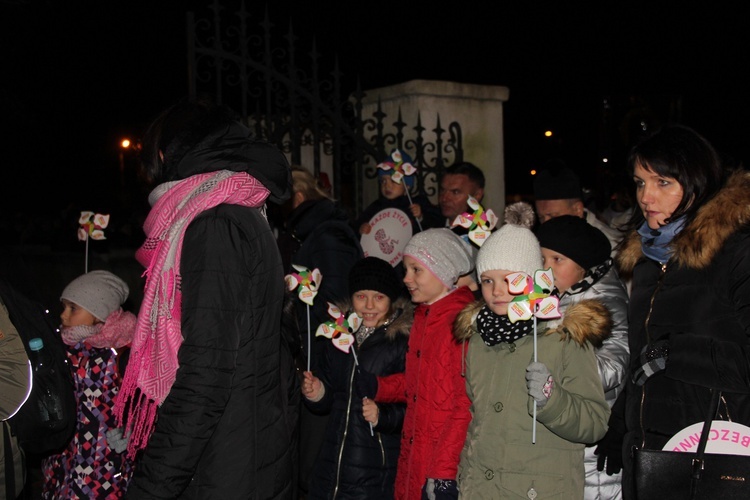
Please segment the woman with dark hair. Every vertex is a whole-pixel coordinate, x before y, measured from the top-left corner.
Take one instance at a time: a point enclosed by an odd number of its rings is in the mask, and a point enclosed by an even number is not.
[[[636,186],[636,197],[639,207],[630,223],[632,227],[618,256],[618,263],[625,276],[633,276],[630,303],[629,341],[631,364],[625,400],[618,399],[618,409],[624,403],[626,434],[622,451],[624,462],[623,491],[625,499],[634,497],[631,449],[662,449],[671,437],[686,427],[704,421],[713,389],[721,391],[720,418],[750,426],[750,174],[743,171],[725,171],[717,153],[707,140],[690,128],[669,124],[633,147],[629,157],[629,164]],[[612,418],[610,433],[623,429],[622,423]]]
[[[266,200],[285,201],[291,194],[291,175],[286,159],[274,146],[250,138],[250,130],[235,120],[230,111],[207,102],[182,102],[168,109],[152,123],[145,137],[143,163],[151,179],[158,184],[148,197],[152,207],[144,226],[147,239],[135,256],[146,268],[146,283],[126,374],[116,404],[118,419],[130,435],[128,453],[132,457],[142,450],[127,498],[293,498],[294,432],[296,407],[290,406],[288,386],[294,366],[279,333],[284,291],[282,262],[264,212]]]

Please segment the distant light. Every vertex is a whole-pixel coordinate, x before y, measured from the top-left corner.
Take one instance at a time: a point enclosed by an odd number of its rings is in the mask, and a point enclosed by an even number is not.
[[[534,169],[533,168],[530,172],[530,175],[533,176],[537,174],[537,171]]]
[[[130,147],[131,143],[132,142],[128,139],[123,139],[121,142],[121,147],[124,149],[126,149]]]
[[[552,137],[553,133],[551,130],[546,130],[544,133],[545,137]]]

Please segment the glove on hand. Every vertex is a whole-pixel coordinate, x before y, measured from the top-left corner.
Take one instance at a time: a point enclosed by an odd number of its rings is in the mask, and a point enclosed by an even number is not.
[[[357,395],[361,398],[366,398],[374,399],[377,393],[378,385],[377,377],[371,373],[361,369],[356,369],[354,382]]]
[[[123,428],[120,427],[108,430],[105,434],[109,447],[117,453],[121,453],[125,451],[127,447],[130,435],[129,431],[127,435],[123,435]]]
[[[611,475],[616,474],[622,470],[623,464],[622,452],[624,435],[620,432],[610,427],[606,434],[597,444],[594,454],[597,455],[597,471],[604,471],[606,461],[606,471],[607,475]]]
[[[634,371],[632,378],[633,383],[638,386],[643,386],[650,377],[665,370],[669,355],[669,347],[668,340],[660,340],[650,344],[646,345],[642,350],[639,357],[640,366]]]
[[[528,393],[536,402],[537,408],[542,408],[547,402],[552,392],[554,385],[554,381],[548,368],[542,362],[531,362],[526,369],[526,377]]]
[[[457,480],[437,479],[428,478],[422,490],[422,500],[458,500]]]

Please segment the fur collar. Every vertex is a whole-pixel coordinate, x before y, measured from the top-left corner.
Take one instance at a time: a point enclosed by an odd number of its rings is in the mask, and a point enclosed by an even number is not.
[[[395,300],[394,310],[400,310],[401,312],[392,323],[386,326],[385,333],[386,338],[390,340],[394,339],[398,335],[408,336],[414,319],[414,305],[410,300],[401,297]],[[347,316],[353,309],[351,299],[336,301],[336,305],[342,311],[346,311]]]
[[[730,177],[722,189],[699,209],[695,217],[675,238],[672,245],[674,254],[671,260],[682,266],[694,269],[703,269],[709,265],[729,237],[750,221],[750,172],[736,171]],[[632,230],[626,237],[617,256],[617,262],[623,278],[631,278],[634,267],[643,256],[641,248],[641,240],[636,231]]]
[[[613,326],[612,316],[609,310],[601,301],[593,299],[586,299],[570,305],[566,310],[560,323],[555,328],[547,328],[543,335],[559,334],[561,340],[573,340],[581,346],[585,346],[587,342],[596,347],[601,347],[602,343],[610,336]],[[467,341],[476,331],[476,317],[484,302],[480,301],[475,301],[464,308],[458,315],[454,324],[454,335],[458,341]],[[544,329],[545,322],[540,322],[539,326]]]

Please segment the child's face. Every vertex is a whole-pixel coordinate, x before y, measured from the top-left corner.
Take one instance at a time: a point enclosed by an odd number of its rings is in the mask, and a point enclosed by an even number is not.
[[[403,280],[411,296],[414,303],[419,303],[432,304],[447,294],[449,290],[434,274],[419,261],[409,256],[404,256],[403,260],[406,275]]]
[[[362,318],[364,326],[369,327],[379,327],[386,321],[388,312],[390,308],[390,300],[387,296],[380,292],[371,290],[361,290],[354,293],[352,297],[353,306],[356,313]]]
[[[380,175],[380,189],[381,193],[386,199],[391,200],[395,199],[405,194],[405,186],[403,182],[397,183],[393,181],[390,175]]]
[[[517,271],[501,270],[489,270],[484,272],[480,276],[481,292],[486,304],[492,312],[498,315],[506,315],[508,310],[508,306],[515,296],[510,294],[508,283],[505,277]]]
[[[64,308],[60,316],[63,327],[86,326],[92,326],[99,321],[90,313],[90,312],[74,303],[64,299],[61,300],[62,304]]]
[[[560,293],[561,294],[566,291],[573,285],[582,280],[585,274],[585,270],[572,260],[560,253],[546,248],[541,248],[544,269],[551,268],[554,276],[554,283]]]

